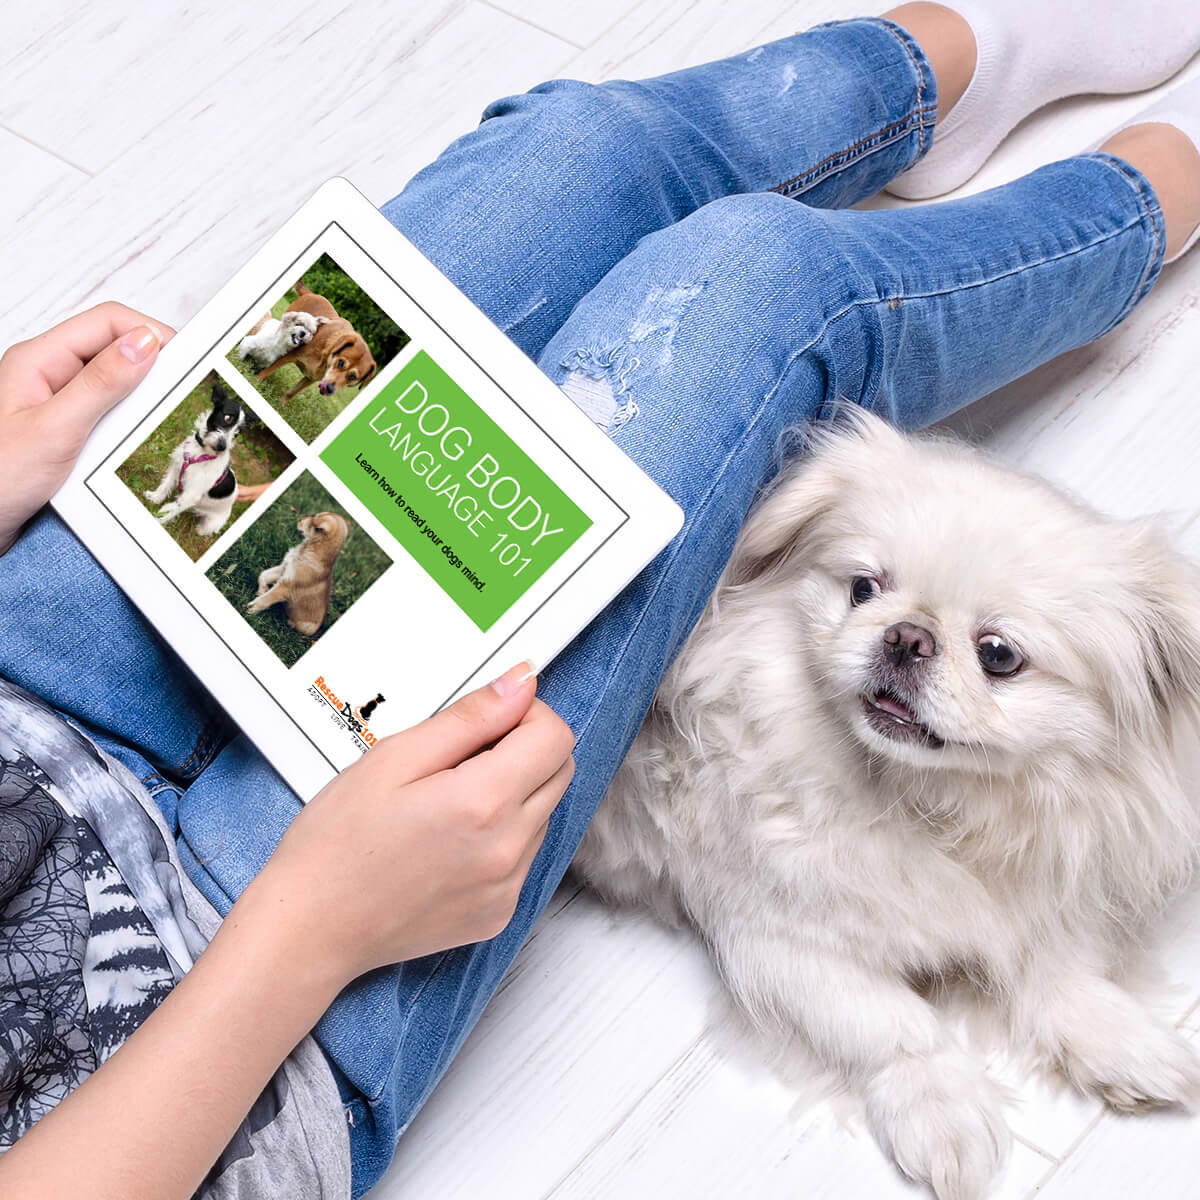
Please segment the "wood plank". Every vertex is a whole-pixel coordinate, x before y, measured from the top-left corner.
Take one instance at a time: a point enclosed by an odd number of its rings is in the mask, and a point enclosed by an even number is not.
[[[620,1127],[603,1140],[550,1195],[555,1200],[593,1200],[598,1197],[686,1196],[704,1200],[722,1200],[734,1196],[752,1196],[759,1200],[845,1200],[849,1197],[870,1197],[874,1200],[916,1200],[928,1194],[902,1178],[858,1122],[830,1103],[797,1114],[791,1090],[724,1058],[707,1042],[700,1042],[645,1094]],[[1015,1200],[1028,1194],[1055,1164],[1019,1142],[993,1195],[995,1200]]]
[[[594,0],[488,0],[493,6],[582,48],[588,47],[636,6],[638,0],[612,0],[608,3],[598,3]]]
[[[544,1195],[615,1125],[654,1079],[670,1069],[701,1036],[719,985],[703,953],[688,935],[672,933],[641,917],[614,918],[593,896],[562,889],[557,914],[543,917],[496,996],[436,1091],[401,1139],[391,1170],[372,1193],[372,1200],[432,1195],[448,1200],[482,1198],[525,1200]],[[530,1140],[538,1140],[537,1154],[530,1153]]]
[[[76,0],[45,0],[37,4],[6,6],[4,46],[0,58],[5,85],[0,96],[0,122],[90,172],[99,171],[188,100],[227,85],[222,77],[239,69],[252,72],[254,56],[279,32],[262,7],[224,4],[211,0],[198,0],[185,6],[166,6],[139,0],[116,0],[99,6]]]
[[[486,103],[496,95],[527,88],[554,71],[572,54],[569,46],[485,5],[456,3],[422,10],[416,20],[404,9],[376,0],[350,6],[340,26],[353,34],[337,40],[315,35],[307,22],[290,23],[255,61],[253,71],[237,72],[222,89],[189,102],[171,119],[148,133],[86,187],[45,210],[35,235],[0,233],[0,254],[22,286],[14,326],[33,332],[84,305],[115,295],[174,324],[187,319],[325,178],[346,173],[373,201],[382,202],[454,137],[473,127]],[[302,143],[267,144],[248,152],[233,136],[249,113],[273,112],[294,81],[324,74],[353,84],[310,95]],[[363,61],[362,44],[372,44],[373,53]]]
[[[5,129],[0,129],[0,158],[4,162],[6,179],[20,184],[0,189],[0,228],[13,236],[36,237],[40,222],[46,208],[88,182],[89,178],[85,173]]]

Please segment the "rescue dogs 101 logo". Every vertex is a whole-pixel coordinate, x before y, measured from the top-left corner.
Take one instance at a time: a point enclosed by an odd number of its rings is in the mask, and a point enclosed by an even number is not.
[[[308,689],[308,694],[325,706],[335,724],[349,732],[360,750],[365,751],[375,745],[379,739],[368,729],[368,721],[378,706],[386,701],[381,692],[357,707],[339,697],[319,674]]]

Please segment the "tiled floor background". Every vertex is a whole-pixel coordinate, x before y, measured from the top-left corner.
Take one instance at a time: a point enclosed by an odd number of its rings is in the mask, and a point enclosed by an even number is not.
[[[420,6],[377,0],[302,6],[50,0],[6,8],[0,119],[5,185],[0,191],[0,255],[7,284],[0,308],[5,343],[101,298],[117,297],[181,324],[322,179],[343,173],[380,203],[451,138],[471,127],[487,100],[553,76],[638,77],[729,54],[855,9],[850,0],[744,1],[431,0]],[[714,975],[691,939],[609,912],[564,888],[443,1084],[412,1126],[375,1197],[454,1200],[622,1197],[889,1199],[919,1195],[896,1177],[869,1139],[822,1104],[797,1108],[794,1092],[726,1049]],[[1200,251],[1165,274],[1154,294],[1120,330],[977,405],[953,423],[1020,465],[1045,473],[1112,512],[1167,512],[1190,550],[1200,556],[1200,390]],[[1026,1083],[1011,1111],[1017,1145],[999,1196],[1074,1200],[1200,1197],[1200,1126],[1174,1116],[1119,1121],[1087,1103]],[[989,186],[1087,144],[1146,101],[1090,98],[1057,105],[1022,125],[969,189]],[[1163,939],[1177,1017],[1200,1036],[1200,903],[1182,904]],[[311,116],[303,151],[265,144],[253,132],[267,116],[295,103]]]

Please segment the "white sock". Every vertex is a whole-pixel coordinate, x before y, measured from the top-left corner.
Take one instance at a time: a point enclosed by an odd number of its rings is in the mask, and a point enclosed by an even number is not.
[[[966,90],[944,121],[937,123],[929,153],[886,187],[888,192],[906,199],[926,199],[953,190],[974,175],[1014,126],[1036,109],[1070,95],[1127,93],[1150,89],[1179,70],[1200,47],[1200,17],[1194,0],[1040,0],[936,0],[961,15],[972,28],[977,44],[977,68]]]
[[[1104,144],[1121,130],[1131,126],[1149,123],[1159,123],[1173,126],[1182,132],[1193,144],[1200,154],[1200,76],[1174,89],[1155,103],[1109,133],[1099,145]],[[1200,239],[1200,225],[1198,225],[1178,252],[1165,261],[1172,262],[1178,259]]]

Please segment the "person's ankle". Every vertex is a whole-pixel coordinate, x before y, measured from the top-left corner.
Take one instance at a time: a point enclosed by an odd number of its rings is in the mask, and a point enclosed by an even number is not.
[[[1169,260],[1179,253],[1200,224],[1200,153],[1189,137],[1174,126],[1160,122],[1147,122],[1123,128],[1106,140],[1098,149],[1129,162],[1146,176],[1154,190],[1163,213],[1166,230],[1165,258]]]
[[[885,12],[882,17],[901,26],[910,33],[920,46],[929,62],[937,83],[938,103],[937,122],[942,122],[965,92],[975,72],[977,50],[975,36],[968,22],[958,13],[937,3],[916,0]]]

